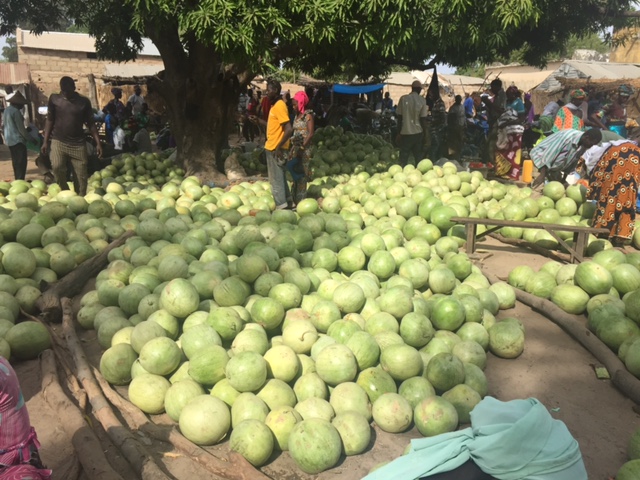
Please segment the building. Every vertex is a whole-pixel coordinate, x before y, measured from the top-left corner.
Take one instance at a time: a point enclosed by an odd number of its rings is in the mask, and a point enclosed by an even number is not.
[[[104,106],[99,104],[96,89],[102,85],[101,78],[117,76],[130,77],[152,75],[164,69],[163,63],[157,48],[146,38],[135,62],[119,63],[98,59],[95,46],[95,39],[87,34],[59,32],[47,32],[37,35],[17,28],[16,35],[19,63],[27,65],[30,71],[32,96],[35,106],[46,105],[49,95],[59,91],[59,81],[62,76],[70,76],[75,79],[78,92],[90,98],[95,109]]]
[[[449,74],[442,74],[438,73],[438,79],[441,95],[447,107],[454,103],[454,95],[460,95],[464,97],[466,93],[470,94],[477,91],[486,86],[482,78]],[[400,97],[410,92],[411,84],[416,80],[420,81],[425,88],[429,86],[433,74],[433,70],[429,70],[421,71],[415,70],[410,72],[392,72],[384,81],[385,84],[384,91],[389,93],[395,104],[399,101]]]
[[[542,82],[537,86],[536,90],[548,92],[556,92],[562,89],[562,84],[558,78],[569,79],[576,79],[583,80],[586,85],[592,80],[601,80],[606,79],[610,80],[633,79],[640,78],[640,64],[632,63],[623,63],[603,62],[572,60],[566,60]]]
[[[629,28],[620,30],[615,33],[616,40],[621,42],[614,46],[610,54],[609,61],[615,63],[624,63],[629,62],[640,63],[640,30],[637,28]]]
[[[529,92],[539,85],[549,77],[560,66],[562,62],[549,62],[545,68],[541,69],[533,66],[516,64],[504,65],[492,65],[485,68],[488,83],[497,78],[501,80],[505,89],[513,85],[517,87],[524,92]]]
[[[622,82],[632,84],[637,89],[640,77],[640,63],[622,63],[570,60],[566,60],[533,90],[532,99],[537,112],[549,101],[564,97],[567,101],[569,91],[576,88],[581,88],[591,92],[600,91],[607,95],[612,94]],[[639,113],[636,104],[638,100],[635,94],[629,107],[630,116],[634,116]]]

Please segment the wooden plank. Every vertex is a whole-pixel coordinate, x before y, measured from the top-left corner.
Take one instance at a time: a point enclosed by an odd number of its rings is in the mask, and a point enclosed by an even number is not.
[[[452,217],[451,221],[462,224],[473,224],[492,225],[504,227],[535,228],[535,229],[554,230],[573,232],[600,233],[608,233],[610,230],[603,228],[590,227],[579,225],[570,225],[552,224],[540,222],[535,222],[515,221],[500,219],[461,217]]]
[[[467,254],[472,254],[475,249],[476,233],[476,228],[478,227],[474,224],[465,224],[466,236],[466,250]]]
[[[584,257],[586,251],[588,234],[587,232],[576,232],[574,236],[574,247],[576,252],[582,257]]]
[[[554,230],[548,228],[544,228],[548,233],[553,236],[556,241],[565,248],[570,255],[570,259],[572,264],[577,258],[579,262],[583,262],[582,256],[577,253],[572,246],[571,246],[560,237]]]

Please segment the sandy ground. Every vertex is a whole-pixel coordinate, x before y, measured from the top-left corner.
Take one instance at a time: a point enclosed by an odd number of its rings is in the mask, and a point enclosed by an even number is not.
[[[522,356],[514,360],[505,360],[489,355],[486,371],[490,394],[502,400],[536,397],[547,406],[554,418],[564,421],[580,445],[590,479],[605,480],[614,476],[620,465],[626,461],[626,446],[631,433],[640,426],[640,416],[633,411],[633,403],[617,391],[610,381],[597,379],[593,369],[596,359],[557,326],[542,315],[519,303],[514,309],[501,312],[500,317],[512,316],[520,319],[526,327],[526,347]],[[75,458],[70,439],[62,428],[65,419],[49,408],[40,390],[41,379],[39,360],[14,364],[20,378],[31,417],[42,445],[41,452],[44,462],[54,470],[54,479],[64,480],[66,468]],[[420,437],[415,428],[400,435],[390,435],[374,427],[374,437],[369,449],[362,455],[345,459],[335,468],[314,477],[302,474],[294,465],[288,454],[280,454],[261,470],[274,479],[291,480],[327,479],[342,480],[362,478],[374,465],[398,457],[411,438]],[[505,277],[513,266],[526,264],[538,269],[547,259],[536,254],[489,239],[478,245],[479,262],[499,277]],[[170,449],[167,444],[154,442],[148,447],[176,479],[213,478],[210,474]],[[125,479],[137,478],[100,428],[96,427],[109,460]],[[90,360],[97,365],[100,353],[94,332],[82,332],[81,337]],[[0,179],[11,179],[11,166],[6,146],[0,146]],[[228,448],[228,441],[211,449],[214,454],[224,454]],[[35,166],[31,161],[28,178],[37,178]],[[163,415],[153,419],[163,423],[171,422]],[[95,419],[91,419],[94,426],[98,425]]]
[[[14,179],[9,147],[5,144],[0,145],[0,181],[11,181]],[[35,160],[37,156],[37,153],[28,151],[28,162],[26,180],[42,179],[35,164]]]

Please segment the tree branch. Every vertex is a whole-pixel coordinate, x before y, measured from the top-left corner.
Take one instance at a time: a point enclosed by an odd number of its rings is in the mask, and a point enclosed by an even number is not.
[[[605,8],[600,8],[599,11],[602,16],[610,18],[640,18],[640,11],[619,12],[612,14]]]
[[[426,64],[422,62],[418,62],[410,60],[400,59],[392,59],[388,58],[381,60],[390,65],[401,65],[410,68],[414,70],[426,70],[433,69],[441,60],[438,55],[435,55],[431,61]]]
[[[182,42],[180,38],[177,22],[160,29],[154,25],[148,24],[145,28],[145,33],[158,49],[164,64],[167,73],[181,71],[186,68],[188,60],[187,54],[184,49]]]

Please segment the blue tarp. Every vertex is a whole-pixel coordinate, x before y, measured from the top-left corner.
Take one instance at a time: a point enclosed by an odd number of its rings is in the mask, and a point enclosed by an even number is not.
[[[383,89],[385,84],[380,84],[364,85],[358,86],[350,85],[335,84],[333,87],[333,92],[340,94],[347,94],[356,95],[369,93]]]

